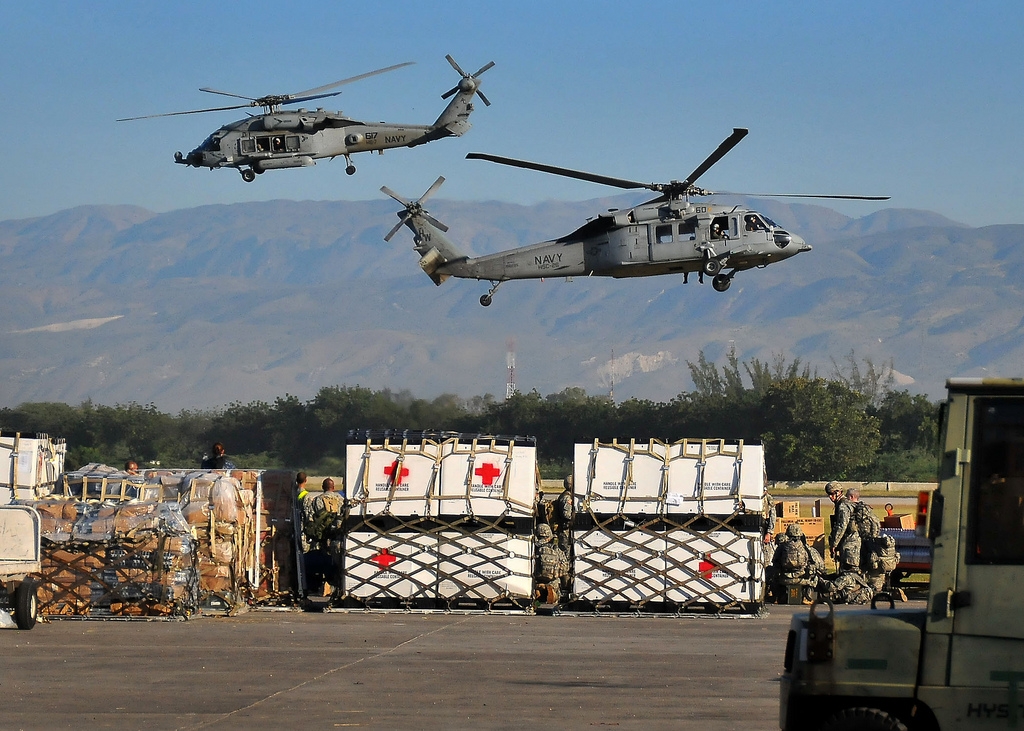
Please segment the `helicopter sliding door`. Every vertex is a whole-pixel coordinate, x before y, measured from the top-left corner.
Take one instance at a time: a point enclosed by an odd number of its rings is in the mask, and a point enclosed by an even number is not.
[[[649,234],[650,260],[654,262],[675,261],[691,258],[696,255],[697,216],[692,216],[685,220],[651,224]]]

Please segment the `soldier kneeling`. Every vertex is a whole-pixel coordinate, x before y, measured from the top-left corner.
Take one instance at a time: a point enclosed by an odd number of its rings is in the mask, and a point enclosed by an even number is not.
[[[794,523],[786,529],[786,539],[777,545],[772,562],[772,574],[775,585],[774,592],[777,598],[789,597],[791,587],[799,587],[800,597],[804,603],[812,603],[815,598],[815,593],[824,570],[824,559],[807,544],[806,537],[799,525]]]
[[[833,603],[858,604],[866,604],[871,601],[875,593],[864,578],[858,573],[850,571],[842,573],[831,582],[823,580],[819,591],[827,596]]]
[[[542,524],[536,527],[535,562],[535,568],[534,572],[535,584],[534,598],[543,604],[558,604],[561,593],[560,587],[563,577],[568,575],[568,560],[564,551],[555,544],[553,531],[549,525]]]

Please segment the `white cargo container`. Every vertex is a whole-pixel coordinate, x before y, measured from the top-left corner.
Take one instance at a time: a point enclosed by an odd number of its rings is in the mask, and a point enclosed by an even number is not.
[[[574,600],[596,608],[672,611],[752,609],[761,603],[764,586],[763,533],[766,481],[762,445],[706,439],[687,439],[671,443],[656,440],[581,444],[575,446],[574,495],[578,507],[573,536]]]
[[[37,490],[53,485],[63,471],[66,451],[65,440],[52,438],[45,434],[0,431],[0,505],[15,499],[31,499],[38,497]]]
[[[346,455],[346,481],[350,503],[340,558],[343,565],[343,599],[367,606],[415,605],[430,608],[453,608],[475,603],[482,608],[504,600],[524,606],[532,594],[533,509],[537,488],[536,451],[534,439],[440,432],[364,431],[350,432]]]
[[[661,525],[656,529],[636,529],[615,530],[597,527],[575,533],[574,594],[576,598],[600,608],[630,607],[664,611],[712,608],[716,609],[747,608],[760,602],[763,591],[763,552],[759,532],[720,530],[709,531]]]
[[[346,481],[348,496],[353,501],[352,514],[367,516],[386,514],[397,516],[467,516],[532,515],[536,491],[536,448],[532,439],[447,433],[367,431],[351,433],[346,454]]]
[[[445,608],[458,606],[460,602],[469,602],[481,607],[504,599],[526,601],[532,592],[532,538],[487,532],[477,533],[449,530],[434,530],[413,523],[400,530],[385,531],[349,530],[343,540],[342,599],[373,607],[417,606],[424,608]]]
[[[630,515],[701,514],[730,515],[737,511],[760,512],[763,508],[766,482],[763,449],[761,445],[705,439],[689,439],[668,443],[657,440],[580,444],[575,445],[574,464],[575,497],[583,509],[601,515]]]

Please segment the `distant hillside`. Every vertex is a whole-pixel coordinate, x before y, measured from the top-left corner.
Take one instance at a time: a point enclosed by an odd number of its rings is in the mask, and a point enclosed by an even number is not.
[[[411,390],[416,396],[505,394],[507,341],[515,339],[518,387],[547,394],[575,385],[597,394],[614,386],[616,399],[638,397],[664,401],[691,387],[687,365],[703,349],[709,358],[720,359],[734,345],[740,358],[798,357],[825,375],[851,352],[879,363],[892,360],[910,388],[938,397],[946,376],[991,373],[1020,375],[1024,352],[1021,330],[1024,225],[969,228],[928,211],[886,210],[856,220],[820,206],[757,200],[755,207],[806,238],[815,250],[764,270],[740,273],[727,294],[672,276],[625,281],[599,278],[506,283],[486,310],[476,303],[486,284],[452,280],[437,288],[420,272],[406,230],[387,243],[381,239],[397,219],[392,200],[351,202],[275,201],[195,208],[160,214],[129,206],[80,207],[41,218],[0,222],[2,341],[0,352],[0,406],[40,400],[154,403],[169,412],[291,394],[308,399],[322,386],[340,384]],[[535,206],[431,200],[431,212],[450,226],[450,237],[475,253],[487,253],[568,233],[597,212],[642,200],[634,195],[571,203],[550,202]]]

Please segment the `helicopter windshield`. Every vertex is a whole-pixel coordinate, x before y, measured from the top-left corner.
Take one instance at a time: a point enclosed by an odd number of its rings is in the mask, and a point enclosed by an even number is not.
[[[210,134],[197,149],[205,151],[220,151],[220,138]]]

